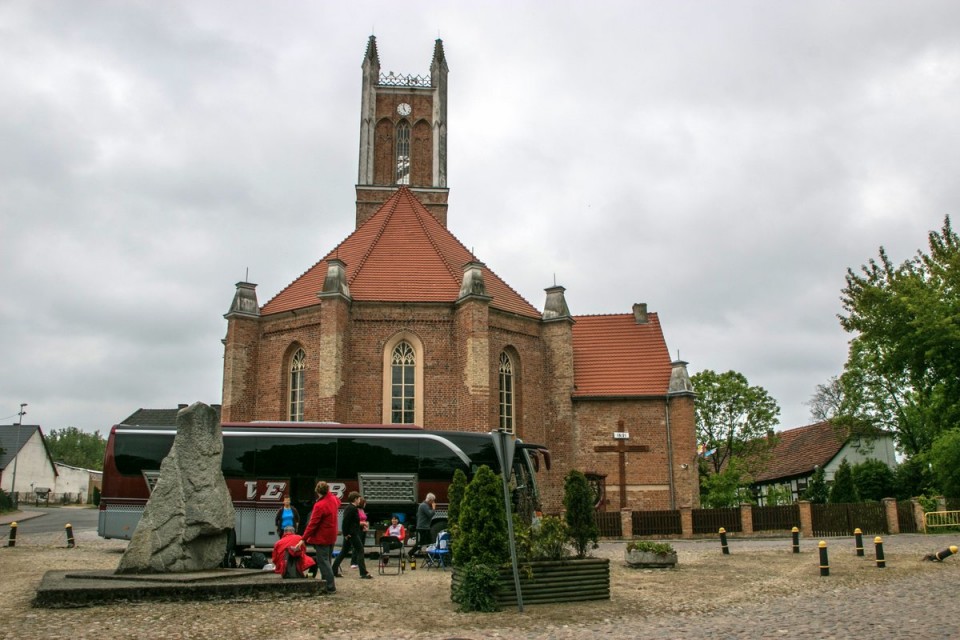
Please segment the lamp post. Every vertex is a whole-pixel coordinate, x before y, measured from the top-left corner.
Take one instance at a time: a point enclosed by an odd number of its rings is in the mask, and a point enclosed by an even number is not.
[[[18,415],[16,438],[14,445],[17,449],[13,460],[14,464],[12,474],[11,487],[11,491],[14,507],[18,509],[19,507],[19,502],[16,490],[16,481],[17,465],[20,452],[20,436],[22,423],[22,419],[25,414],[24,407],[29,405],[26,403],[21,403]]]

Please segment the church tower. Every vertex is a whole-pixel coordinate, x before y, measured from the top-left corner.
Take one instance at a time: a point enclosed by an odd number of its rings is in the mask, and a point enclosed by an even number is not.
[[[400,186],[408,186],[415,196],[442,225],[446,226],[448,196],[446,159],[447,137],[447,78],[448,70],[441,39],[436,40],[429,75],[398,75],[391,71],[386,74],[381,73],[375,37],[370,35],[362,67],[362,87],[358,183],[356,187],[356,224],[358,228],[376,212]]]

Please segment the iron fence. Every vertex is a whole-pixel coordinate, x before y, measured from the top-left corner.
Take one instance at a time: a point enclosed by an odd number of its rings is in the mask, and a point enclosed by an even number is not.
[[[752,506],[752,522],[754,531],[790,530],[794,527],[800,527],[800,511],[798,503],[789,505],[767,506]]]
[[[860,504],[811,504],[811,511],[813,532],[816,537],[853,535],[854,529],[859,528],[863,534],[874,534],[887,533],[886,517],[883,505],[876,503],[864,503]]]
[[[659,511],[632,511],[631,516],[631,536],[648,536],[657,535],[666,536],[682,534],[681,516],[679,510],[663,510]]]
[[[900,533],[917,533],[918,529],[916,519],[914,513],[913,501],[909,501],[903,502],[901,501],[897,503],[897,518]]]
[[[720,527],[724,528],[728,532],[742,532],[742,526],[739,506],[731,508],[707,509],[694,509],[692,513],[693,525],[693,534],[700,534],[717,533]]]
[[[622,522],[619,512],[595,512],[595,521],[598,527],[600,537],[614,537],[618,538],[623,537],[622,530]]]

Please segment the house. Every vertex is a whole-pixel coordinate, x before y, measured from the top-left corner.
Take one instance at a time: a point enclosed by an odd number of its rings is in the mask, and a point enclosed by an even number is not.
[[[54,464],[57,471],[57,479],[51,499],[60,502],[75,504],[88,504],[94,502],[94,490],[99,491],[102,487],[102,471],[82,468],[58,462]]]
[[[41,429],[39,425],[0,425],[0,448],[4,449],[0,457],[0,489],[12,496],[16,492],[16,502],[34,502],[38,494],[54,493],[58,474]]]
[[[777,441],[769,453],[769,459],[763,471],[755,475],[752,488],[759,504],[763,505],[763,498],[772,486],[787,486],[796,501],[806,489],[810,478],[818,467],[823,468],[827,482],[831,482],[838,467],[845,458],[851,466],[872,459],[882,461],[892,469],[896,467],[895,447],[893,435],[883,432],[869,436],[853,435],[827,421],[817,423],[776,433]]]
[[[122,424],[140,426],[177,426],[177,413],[189,405],[180,403],[176,409],[148,409],[140,408],[120,423]],[[211,404],[209,405],[216,413],[219,420],[221,411],[221,404]]]
[[[560,511],[564,477],[571,468],[588,474],[602,508],[670,509],[699,506],[693,391],[684,361],[671,361],[659,316],[644,303],[624,304],[624,314],[571,314],[564,286],[546,286],[542,311],[530,303],[450,232],[446,221],[457,213],[448,203],[447,61],[442,41],[436,40],[428,74],[381,74],[375,37],[370,36],[362,65],[359,167],[355,211],[343,212],[355,220],[355,230],[264,304],[258,302],[255,283],[238,282],[226,317],[222,411],[223,421],[326,421],[373,424],[416,424],[433,430],[503,431],[551,448],[554,468],[541,472],[545,511]],[[496,123],[476,122],[457,139],[484,145],[482,131]],[[597,277],[621,277],[625,294],[637,286],[634,274],[607,274],[599,264]],[[549,265],[543,265],[545,282],[553,278]],[[532,206],[530,215],[550,215]],[[495,237],[506,230],[489,229]]]

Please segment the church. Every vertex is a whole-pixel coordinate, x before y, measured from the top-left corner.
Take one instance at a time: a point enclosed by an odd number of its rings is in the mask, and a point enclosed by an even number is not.
[[[564,478],[570,468],[584,472],[596,488],[600,510],[657,510],[699,506],[693,391],[684,361],[671,361],[658,316],[640,302],[621,315],[572,315],[563,286],[547,286],[540,311],[447,230],[449,188],[447,182],[447,66],[442,40],[436,40],[428,74],[382,74],[375,38],[370,36],[363,60],[355,231],[261,307],[254,283],[238,282],[226,319],[222,413],[223,421],[328,421],[371,424],[414,424],[435,430],[504,431],[551,449],[553,468],[539,472],[545,513],[560,512]]]

